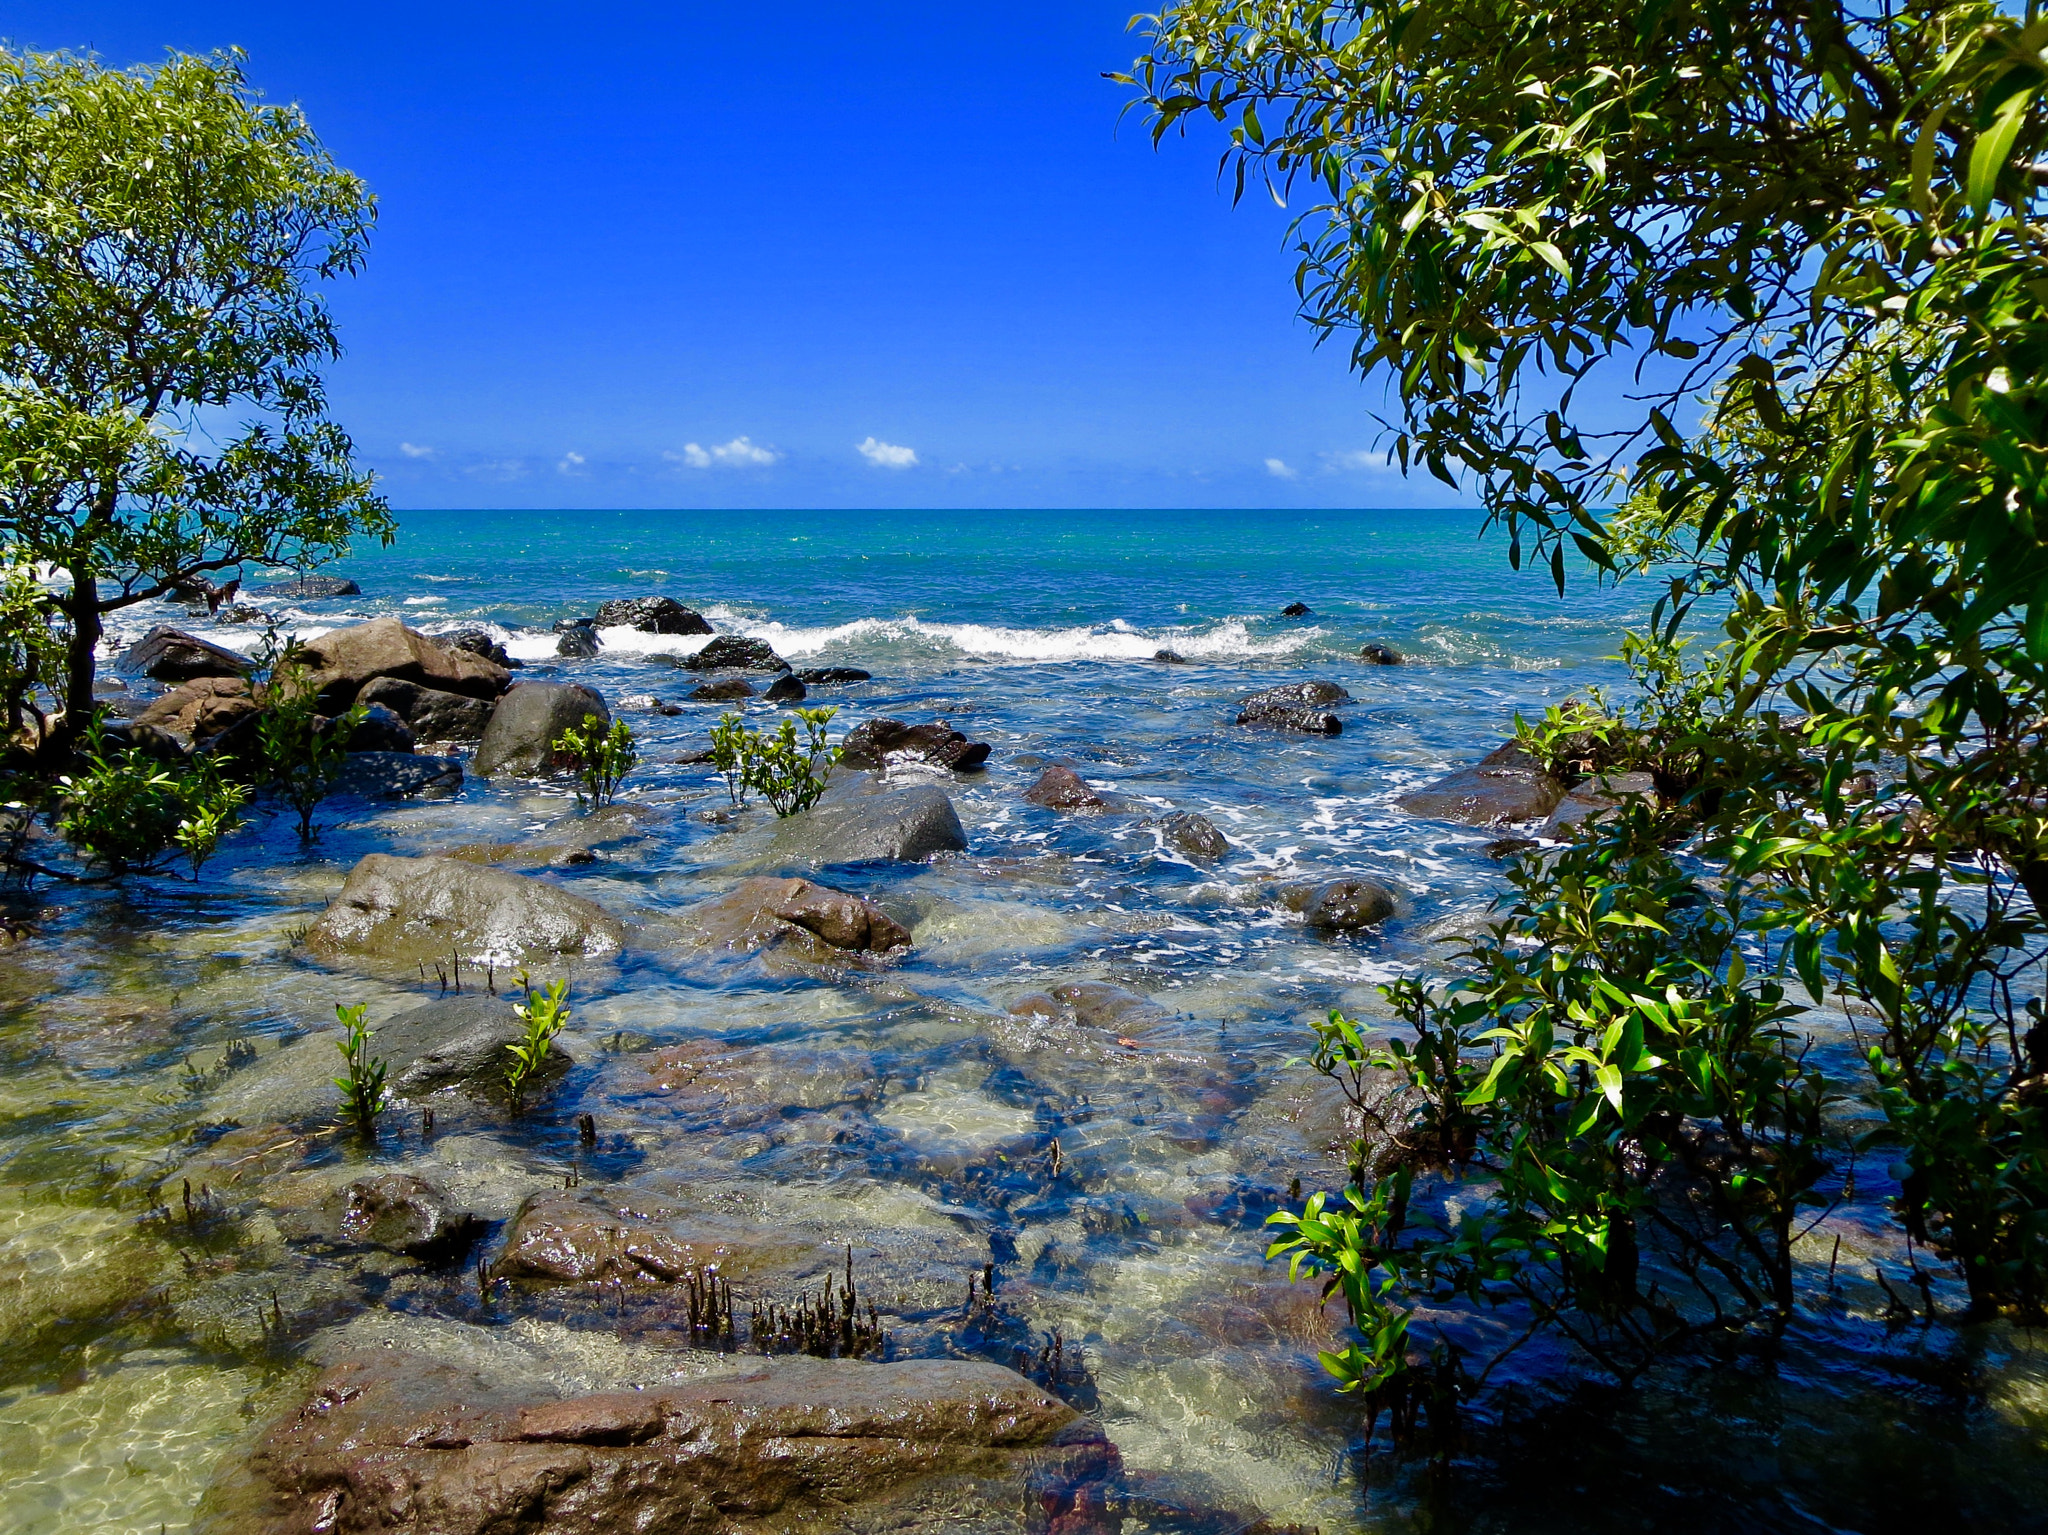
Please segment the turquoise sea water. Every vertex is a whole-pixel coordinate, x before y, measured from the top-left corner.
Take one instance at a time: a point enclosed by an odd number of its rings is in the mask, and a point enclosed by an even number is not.
[[[559,659],[552,626],[615,597],[667,594],[804,667],[860,666],[872,681],[814,692],[846,726],[873,715],[946,721],[994,747],[986,772],[946,780],[971,847],[929,867],[831,870],[913,929],[911,956],[881,976],[796,977],[637,946],[574,977],[582,1056],[545,1106],[510,1124],[446,1108],[436,1141],[396,1132],[368,1154],[317,1141],[203,1241],[151,1212],[194,1149],[280,1114],[236,1085],[299,1042],[331,1039],[336,1002],[365,1002],[373,1023],[421,1003],[422,986],[316,964],[297,942],[362,855],[549,841],[578,814],[564,785],[470,779],[452,800],[331,805],[310,849],[264,804],[193,890],[40,892],[14,908],[0,962],[0,1377],[0,1531],[174,1531],[259,1424],[302,1398],[310,1363],[363,1336],[423,1347],[520,1347],[554,1362],[662,1336],[642,1308],[536,1290],[481,1303],[466,1270],[343,1261],[292,1236],[286,1207],[373,1162],[440,1181],[488,1221],[487,1259],[521,1197],[572,1180],[670,1218],[736,1220],[859,1262],[910,1296],[884,1317],[896,1350],[995,1357],[1058,1333],[1077,1362],[1071,1388],[1118,1444],[1133,1492],[1125,1534],[1230,1535],[1259,1519],[1323,1531],[1852,1530],[2037,1529],[2048,1375],[2027,1335],[1887,1324],[1873,1274],[1899,1258],[1869,1192],[1808,1244],[1812,1309],[1780,1356],[1669,1371],[1633,1394],[1608,1390],[1557,1351],[1530,1350],[1443,1463],[1374,1440],[1314,1362],[1335,1334],[1262,1258],[1262,1221],[1289,1185],[1339,1179],[1300,1056],[1309,1018],[1336,1007],[1371,1016],[1379,982],[1432,966],[1437,925],[1472,920],[1501,886],[1489,830],[1415,820],[1393,804],[1402,791],[1490,750],[1521,712],[1621,674],[1609,657],[1651,593],[1513,572],[1472,513],[881,512],[446,512],[405,514],[398,544],[344,561],[362,595],[306,604],[251,594],[281,626],[305,633],[390,613],[428,631],[487,625],[536,677],[677,703],[680,713],[627,712],[644,752],[627,794],[647,810],[646,834],[541,873],[636,923],[730,890],[770,832],[762,810],[732,818],[709,770],[682,762],[726,706],[685,702],[696,677],[673,663],[704,640],[607,630],[597,659]],[[1006,1010],[1036,991],[1091,980],[1136,993],[1173,1018],[1110,1070],[1015,1048]],[[1378,934],[1320,939],[1283,908],[1282,884],[1362,874],[1392,887],[1400,909]],[[1272,735],[1235,726],[1237,701],[1258,687],[1330,678],[1352,693],[1338,738]],[[1066,816],[1020,798],[1051,761],[1132,802],[1126,815]],[[1171,809],[1205,813],[1233,844],[1213,867],[1179,856],[1155,825]],[[1007,1329],[1000,1340],[952,1325],[954,1296],[993,1263]],[[128,613],[113,644],[170,621],[252,648],[260,626],[204,623],[169,605]],[[723,1092],[669,1096],[647,1064],[677,1050]],[[596,1152],[579,1148],[577,1112],[606,1129]],[[1401,650],[1403,666],[1363,664],[1364,643]]]

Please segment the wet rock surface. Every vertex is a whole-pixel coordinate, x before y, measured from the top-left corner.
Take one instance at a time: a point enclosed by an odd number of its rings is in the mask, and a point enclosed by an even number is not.
[[[460,790],[465,773],[460,758],[392,751],[352,750],[330,787],[331,798],[379,801],[446,797]]]
[[[827,798],[809,810],[782,820],[775,830],[769,858],[778,862],[826,865],[877,862],[923,862],[944,853],[964,851],[968,845],[966,833],[948,796],[934,785],[895,788],[872,787]]]
[[[978,1501],[1020,1507],[1049,1493],[1071,1506],[1079,1489],[1108,1478],[1116,1452],[1058,1398],[1001,1366],[960,1361],[761,1360],[710,1377],[567,1397],[505,1388],[451,1364],[382,1354],[344,1359],[320,1377],[305,1404],[269,1429],[246,1465],[214,1487],[201,1529],[212,1535],[313,1535],[317,1531],[402,1531],[446,1535],[490,1535],[516,1528],[609,1532],[777,1530],[843,1526],[850,1510],[938,1491],[933,1480],[957,1475]],[[922,1523],[915,1500],[892,1522]]]
[[[882,770],[894,764],[923,763],[956,771],[970,771],[983,765],[991,754],[989,744],[972,741],[944,721],[917,726],[892,718],[873,718],[849,730],[842,744],[842,764],[849,769]]]
[[[690,701],[707,702],[741,701],[757,696],[757,689],[746,678],[736,676],[712,679],[700,684],[686,696]]]
[[[255,669],[251,657],[168,626],[158,626],[122,653],[116,664],[123,671],[144,675],[158,681],[177,683],[200,678],[246,677]]]
[[[306,933],[307,950],[323,959],[407,970],[452,956],[509,969],[526,960],[562,956],[593,958],[617,953],[623,941],[623,926],[596,904],[545,882],[463,860],[441,857],[407,858],[372,853],[354,866],[341,892]]]
[[[408,1173],[388,1173],[351,1182],[329,1198],[321,1210],[322,1235],[335,1242],[379,1248],[414,1258],[444,1260],[459,1257],[481,1230],[481,1224],[473,1214],[454,1206],[446,1192],[424,1178]]]
[[[699,948],[743,954],[775,949],[810,964],[842,963],[853,957],[880,957],[909,946],[912,934],[872,901],[799,878],[759,877],[747,880],[730,893],[677,914],[670,926],[685,942]]]
[[[1595,823],[1608,817],[1629,799],[1641,799],[1654,805],[1657,791],[1651,774],[1638,771],[1599,774],[1574,786],[1564,794],[1541,828],[1541,836],[1554,839],[1568,836],[1572,828],[1584,823]]]
[[[831,666],[819,668],[807,668],[795,672],[796,678],[808,686],[832,686],[847,685],[871,680],[872,674],[865,669],[847,666]]]
[[[413,752],[416,738],[411,728],[399,714],[381,703],[366,705],[364,716],[348,739],[349,752],[374,752],[408,754]]]
[[[480,741],[493,711],[491,702],[463,694],[447,692],[391,677],[379,677],[366,684],[357,694],[356,702],[387,708],[408,724],[419,739],[431,741]]]
[[[1226,856],[1230,849],[1230,843],[1221,831],[1206,817],[1198,813],[1183,811],[1167,816],[1161,823],[1162,834],[1169,843],[1188,857],[1199,860],[1214,860]]]
[[[472,770],[483,776],[506,774],[528,777],[559,770],[568,765],[553,745],[564,731],[581,727],[586,716],[596,715],[604,728],[610,726],[610,710],[596,691],[574,683],[524,682],[513,687],[497,700],[471,763]]]
[[[1397,800],[1399,807],[1412,815],[1476,826],[1491,826],[1546,818],[1566,794],[1566,784],[1546,772],[1514,742],[1501,745],[1473,766],[1454,772]]]
[[[1351,701],[1348,692],[1333,682],[1313,681],[1279,686],[1256,693],[1241,701],[1236,719],[1239,725],[1280,729],[1309,734],[1328,735],[1341,734],[1342,720],[1325,706]]]
[[[780,673],[791,671],[790,667],[765,640],[738,636],[722,635],[713,639],[695,654],[682,658],[680,664],[686,669],[694,671],[715,671],[726,670]]]
[[[338,576],[309,574],[287,580],[268,583],[249,588],[249,595],[267,599],[320,600],[361,595],[361,589],[355,580]]]
[[[1063,810],[1101,810],[1109,808],[1111,802],[1092,787],[1070,768],[1055,764],[1045,768],[1037,780],[1022,793],[1025,800],[1041,807]]]
[[[593,622],[599,627],[625,627],[648,633],[677,635],[712,634],[713,628],[700,614],[665,596],[610,600],[597,609]]]
[[[1374,927],[1394,915],[1398,907],[1396,896],[1383,885],[1360,879],[1339,879],[1311,885],[1286,886],[1279,893],[1283,905],[1299,913],[1309,928],[1339,934]]]
[[[338,710],[353,702],[363,686],[375,678],[392,677],[442,691],[493,700],[510,684],[509,672],[483,656],[446,646],[390,617],[327,632],[305,643],[304,654],[309,678],[320,694],[323,705]]]

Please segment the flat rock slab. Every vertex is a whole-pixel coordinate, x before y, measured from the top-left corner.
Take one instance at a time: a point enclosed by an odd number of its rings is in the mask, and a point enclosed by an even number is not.
[[[352,869],[343,889],[308,932],[305,945],[316,957],[407,971],[456,956],[470,963],[509,971],[525,960],[556,956],[599,958],[618,953],[625,933],[621,924],[596,904],[544,882],[464,860],[441,857],[407,858],[371,853]]]
[[[991,1506],[1073,1506],[1078,1487],[1113,1475],[1116,1451],[1068,1406],[1010,1370],[977,1361],[925,1360],[877,1363],[786,1358],[756,1361],[726,1374],[629,1390],[553,1397],[541,1381],[516,1391],[456,1365],[393,1352],[346,1358],[325,1372],[304,1405],[272,1426],[245,1462],[237,1457],[206,1497],[197,1528],[212,1535],[346,1535],[367,1531],[471,1535],[524,1530],[606,1535],[656,1531],[695,1535],[846,1526],[851,1505],[886,1505],[950,1474],[1003,1485]]]
[[[1566,795],[1566,784],[1546,772],[1514,742],[1501,745],[1475,765],[1453,773],[1397,800],[1398,807],[1417,816],[1477,826],[1492,826],[1545,818]]]
[[[965,851],[967,835],[948,796],[934,785],[854,790],[825,800],[809,810],[779,822],[771,846],[769,862],[823,865],[877,862],[924,862],[941,853]]]
[[[493,1272],[497,1277],[533,1283],[609,1283],[672,1284],[711,1272],[733,1282],[791,1270],[819,1245],[788,1233],[744,1228],[732,1222],[700,1217],[680,1222],[662,1222],[593,1191],[547,1191],[529,1197],[512,1222]]]

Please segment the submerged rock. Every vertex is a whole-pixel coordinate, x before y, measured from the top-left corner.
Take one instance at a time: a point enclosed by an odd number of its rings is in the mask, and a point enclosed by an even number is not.
[[[683,712],[679,706],[666,702],[653,694],[630,694],[617,700],[617,708],[622,712],[644,712],[670,716],[679,715]]]
[[[757,692],[753,685],[744,678],[735,676],[710,680],[701,684],[685,697],[692,701],[709,702],[741,701],[756,696]]]
[[[598,608],[594,620],[597,627],[624,627],[650,633],[681,635],[714,633],[711,625],[698,613],[665,596],[610,600]]]
[[[357,694],[357,702],[385,707],[405,721],[420,739],[440,741],[480,740],[491,716],[492,704],[480,698],[448,692],[392,677],[379,677],[366,684]]]
[[[1306,604],[1299,601],[1290,603],[1281,610],[1281,615],[1285,617],[1306,617],[1312,615],[1312,609]]]
[[[675,919],[677,928],[697,946],[746,953],[785,946],[810,963],[842,963],[851,957],[884,955],[909,947],[912,934],[871,901],[799,878],[755,877],[724,896],[688,909]]]
[[[872,674],[864,669],[853,667],[838,666],[806,669],[794,673],[798,679],[808,686],[823,686],[851,684],[871,680]]]
[[[361,595],[361,589],[354,580],[333,576],[303,575],[291,580],[260,585],[251,589],[249,595],[302,600],[324,600],[340,597]]]
[[[1069,768],[1055,764],[1045,768],[1037,781],[1024,791],[1022,796],[1026,801],[1043,807],[1064,810],[1096,810],[1109,808],[1109,802]]]
[[[738,670],[742,671],[787,672],[791,669],[764,639],[725,635],[715,638],[695,654],[682,658],[680,665],[691,671]]]
[[[1394,914],[1398,906],[1394,894],[1383,886],[1367,880],[1348,878],[1314,884],[1285,887],[1278,892],[1282,905],[1301,914],[1308,927],[1327,932],[1352,932],[1376,925]]]
[[[411,798],[442,798],[459,791],[463,782],[463,765],[459,758],[390,751],[351,751],[330,788],[330,796],[371,800],[399,800]]]
[[[843,739],[841,761],[848,769],[879,770],[896,763],[922,762],[956,771],[971,771],[985,764],[991,749],[986,743],[973,742],[945,722],[915,726],[891,718],[874,718],[857,726]]]
[[[780,677],[770,685],[765,695],[767,701],[773,703],[801,703],[807,698],[806,685],[792,673]]]
[[[324,706],[338,710],[353,702],[363,687],[375,677],[393,677],[441,691],[489,700],[504,692],[510,681],[508,672],[494,662],[465,650],[451,648],[388,617],[322,634],[304,645],[306,663]]]
[[[843,793],[778,823],[771,846],[770,860],[824,865],[870,862],[924,862],[940,853],[966,850],[966,833],[949,798],[935,786],[921,785],[876,791]]]
[[[1155,663],[1179,665],[1186,664],[1186,659],[1178,653],[1170,649],[1160,649],[1154,653],[1152,659]]]
[[[1471,767],[1461,769],[1397,800],[1396,805],[1413,815],[1477,826],[1486,826],[1546,818],[1566,794],[1566,784],[1548,773],[1515,743],[1507,742]]]
[[[1405,656],[1385,644],[1372,643],[1361,648],[1360,658],[1371,664],[1382,665],[1395,665],[1404,663]]]
[[[600,1282],[670,1284],[710,1268],[729,1281],[770,1266],[788,1268],[792,1258],[807,1254],[813,1243],[765,1231],[740,1231],[723,1222],[690,1221],[677,1231],[595,1191],[548,1191],[529,1196],[512,1222],[493,1272],[499,1277],[531,1282],[558,1283]]]
[[[177,683],[200,678],[237,678],[250,676],[255,664],[250,657],[169,626],[156,626],[126,650],[116,664],[120,670],[145,675],[154,680]]]
[[[205,1499],[200,1527],[211,1535],[306,1535],[330,1531],[481,1535],[524,1529],[604,1535],[662,1531],[688,1535],[789,1528],[885,1528],[923,1523],[933,1508],[1030,1506],[1074,1504],[1075,1486],[1111,1475],[1116,1452],[1068,1406],[1019,1375],[990,1363],[935,1359],[881,1363],[793,1358],[751,1360],[704,1378],[577,1396],[556,1396],[543,1379],[504,1385],[450,1362],[383,1351],[340,1360],[320,1378],[305,1405],[273,1425],[247,1458],[235,1458]],[[918,1505],[893,1515],[886,1506],[914,1488]],[[973,1479],[932,1502],[949,1475]]]
[[[1335,735],[1342,732],[1342,721],[1321,706],[1351,701],[1348,692],[1333,682],[1311,681],[1270,688],[1241,700],[1237,723],[1241,725],[1272,727],[1314,734]]]
[[[556,955],[602,957],[619,951],[623,927],[599,906],[550,884],[459,859],[369,854],[354,867],[341,892],[305,935],[307,950],[324,960],[345,960],[412,971],[422,962],[446,961],[451,955],[508,969],[525,959]]]
[[[404,1255],[431,1260],[457,1257],[481,1229],[474,1215],[453,1206],[444,1190],[424,1179],[407,1173],[391,1173],[352,1182],[329,1197],[321,1212],[326,1237],[337,1242],[381,1248]]]
[[[595,714],[605,728],[612,719],[602,696],[590,688],[568,683],[524,682],[514,686],[497,701],[471,764],[474,771],[483,776],[506,774],[536,776],[568,766],[552,746],[564,731],[581,726],[586,716]]]
[[[1161,830],[1167,841],[1187,856],[1199,860],[1212,860],[1221,858],[1229,852],[1231,843],[1210,820],[1197,812],[1183,811],[1167,816],[1161,823]]]

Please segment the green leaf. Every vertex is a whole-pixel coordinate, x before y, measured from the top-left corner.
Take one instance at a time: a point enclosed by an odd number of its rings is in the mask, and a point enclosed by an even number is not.
[[[1967,191],[1974,211],[1980,218],[1987,213],[1995,194],[1998,177],[2005,168],[2037,87],[2030,86],[2014,93],[2001,103],[1990,126],[1980,135],[1972,151],[1968,175]]]

